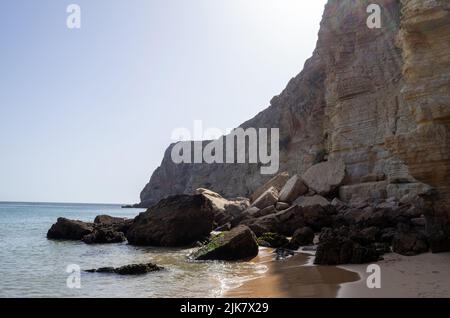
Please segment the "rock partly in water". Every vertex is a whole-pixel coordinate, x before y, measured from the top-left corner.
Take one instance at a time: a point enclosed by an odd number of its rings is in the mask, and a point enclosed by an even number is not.
[[[86,270],[86,272],[97,273],[113,273],[121,275],[140,275],[145,274],[150,272],[159,271],[163,269],[163,267],[158,266],[152,263],[148,263],[146,264],[135,264],[127,265],[120,267],[116,268],[112,267],[106,267],[95,269]]]
[[[226,261],[250,259],[258,255],[258,246],[255,234],[246,226],[241,225],[228,232],[224,232],[212,238],[210,242],[191,255],[192,258],[198,260],[226,260]]]
[[[75,220],[71,220],[64,218],[58,218],[56,223],[52,225],[47,234],[47,238],[52,239],[77,240],[81,240],[84,236],[92,233],[94,229],[94,225],[91,223]]]
[[[88,244],[99,244],[120,243],[126,241],[126,238],[123,232],[117,231],[112,227],[104,226],[102,227],[96,227],[93,232],[89,234],[82,237],[82,241]]]
[[[151,208],[136,217],[133,224],[128,231],[126,235],[130,244],[135,245],[160,246],[186,246],[202,240],[208,236],[213,228],[214,215],[210,200],[206,199],[203,195],[180,195],[171,197],[162,200]]]
[[[288,239],[284,236],[276,233],[272,233],[268,232],[269,233],[265,233],[259,237],[257,241],[260,246],[276,248],[281,247],[285,245],[289,242]]]
[[[289,243],[289,247],[293,249],[297,249],[302,246],[308,246],[313,244],[314,238],[314,232],[311,228],[307,227],[304,227],[297,229],[294,233]]]

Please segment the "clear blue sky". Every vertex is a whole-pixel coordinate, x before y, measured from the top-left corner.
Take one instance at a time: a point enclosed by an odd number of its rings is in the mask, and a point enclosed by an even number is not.
[[[139,202],[139,193],[156,167],[160,164],[165,149],[169,143],[172,130],[178,127],[192,128],[194,120],[203,120],[205,126],[223,129],[235,127],[267,107],[271,98],[280,93],[290,79],[298,73],[314,49],[325,0],[38,0],[4,0],[1,5],[0,16],[0,201],[91,202],[114,203]],[[82,29],[69,31],[66,26],[66,7],[72,3],[80,4],[82,12]]]

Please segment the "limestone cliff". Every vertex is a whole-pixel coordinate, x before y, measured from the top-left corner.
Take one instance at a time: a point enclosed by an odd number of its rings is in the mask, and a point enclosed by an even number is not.
[[[325,8],[316,49],[301,73],[290,81],[283,92],[272,99],[269,107],[240,127],[270,128],[280,127],[280,172],[301,173],[325,156],[342,159],[347,165],[347,178],[339,196],[344,200],[369,197],[399,197],[422,186],[419,181],[435,187],[439,192],[439,202],[447,211],[450,198],[450,61],[450,0],[379,0],[375,2],[382,7],[382,25],[380,29],[369,29],[366,24],[368,14],[365,9],[372,1],[329,0]],[[175,164],[170,160],[171,145],[167,150],[161,165],[154,173],[141,194],[141,201],[147,206],[169,195],[192,192],[199,187],[209,188],[228,197],[246,196],[270,177],[260,174],[258,164]]]

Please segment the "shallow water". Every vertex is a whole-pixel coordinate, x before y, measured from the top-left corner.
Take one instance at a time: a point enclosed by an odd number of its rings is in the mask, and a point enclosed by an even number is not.
[[[217,297],[253,278],[261,277],[267,269],[266,265],[255,262],[232,263],[214,262],[190,262],[186,257],[192,250],[184,249],[150,248],[134,247],[127,244],[95,245],[87,245],[81,242],[46,240],[46,232],[58,217],[91,221],[100,214],[132,218],[142,211],[133,209],[122,209],[116,205],[21,203],[0,203],[0,297]],[[69,276],[66,271],[67,265],[76,264],[83,270],[107,266],[118,266],[144,262],[152,262],[166,268],[166,270],[135,277],[96,273],[81,273],[81,288],[68,288],[66,282]]]

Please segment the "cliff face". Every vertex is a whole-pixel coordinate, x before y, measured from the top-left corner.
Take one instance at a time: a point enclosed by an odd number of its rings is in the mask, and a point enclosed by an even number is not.
[[[439,203],[447,212],[450,199],[450,67],[450,0],[377,0],[382,9],[382,28],[370,30],[365,23],[369,14],[365,10],[372,1],[329,0],[324,13],[316,49],[300,74],[292,79],[280,95],[273,98],[269,107],[240,127],[280,128],[280,171],[302,173],[326,154],[331,158],[342,158],[347,167],[347,178],[339,196],[345,201],[357,198],[401,196],[422,186],[421,181],[435,187],[439,193]],[[271,176],[261,175],[257,164],[174,164],[170,159],[171,145],[167,150],[161,165],[154,173],[141,194],[141,201],[148,205],[172,194],[189,193],[200,187],[209,188],[228,197],[247,196]]]

